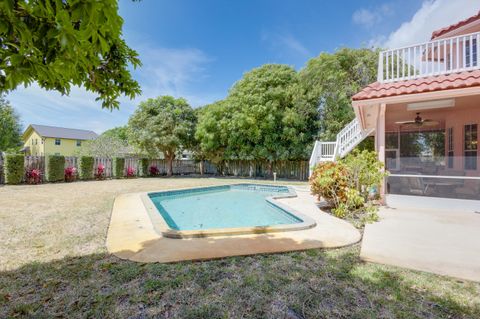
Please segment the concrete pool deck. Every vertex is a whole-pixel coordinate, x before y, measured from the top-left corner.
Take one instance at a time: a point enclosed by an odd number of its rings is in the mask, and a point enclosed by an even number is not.
[[[388,207],[382,207],[379,212],[381,218],[380,222],[366,225],[363,238],[360,257],[366,261],[397,266],[480,282],[480,214],[476,213],[480,208],[480,201],[395,195],[388,195],[387,200]]]
[[[106,245],[109,252],[120,258],[141,262],[174,262],[188,260],[200,260],[254,254],[283,252],[316,248],[335,248],[357,243],[361,238],[361,233],[350,224],[321,211],[316,205],[315,200],[307,188],[294,187],[298,197],[278,199],[279,202],[315,220],[316,226],[310,229],[267,233],[208,237],[202,238],[184,238],[180,239],[163,237],[160,233],[156,231],[141,197],[143,193],[135,193],[120,195],[115,200],[107,236]]]

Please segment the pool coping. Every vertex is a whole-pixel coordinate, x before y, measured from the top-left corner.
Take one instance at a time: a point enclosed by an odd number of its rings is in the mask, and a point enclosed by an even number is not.
[[[265,197],[265,200],[275,206],[302,221],[299,223],[285,224],[264,226],[240,227],[223,228],[202,230],[177,230],[170,227],[156,207],[148,194],[173,192],[171,190],[163,191],[157,191],[140,193],[140,196],[156,232],[165,237],[175,239],[198,238],[221,236],[241,235],[250,234],[257,234],[303,230],[312,228],[317,225],[314,219],[298,211],[279,202],[278,199],[292,198],[297,197],[295,190],[289,186],[282,186],[288,188],[288,193]],[[193,187],[177,189],[173,191],[206,189],[211,188],[216,188],[226,186],[237,186],[241,185],[262,186],[271,187],[275,185],[249,183],[240,183],[236,184],[230,184],[202,187]]]

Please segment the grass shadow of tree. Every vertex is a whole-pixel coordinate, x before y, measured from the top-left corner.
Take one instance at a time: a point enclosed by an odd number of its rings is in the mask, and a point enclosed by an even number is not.
[[[16,269],[0,272],[0,317],[43,317],[66,316],[70,318],[91,317],[114,318],[124,317],[197,318],[286,318],[293,313],[306,318],[480,318],[479,284],[473,283],[392,267],[363,263],[358,258],[358,245],[346,248],[330,250],[315,249],[288,253],[225,258],[207,261],[166,264],[153,263],[147,264],[121,260],[109,254],[98,254],[67,258],[46,263],[32,263]]]

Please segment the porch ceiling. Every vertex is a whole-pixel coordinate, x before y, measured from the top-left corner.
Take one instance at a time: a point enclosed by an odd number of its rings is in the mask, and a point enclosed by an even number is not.
[[[444,108],[435,108],[420,110],[408,110],[408,103],[389,104],[386,109],[385,124],[386,131],[398,131],[401,126],[395,122],[397,122],[413,120],[418,112],[423,119],[430,119],[438,122],[439,124],[435,126],[415,128],[412,130],[427,129],[425,130],[440,129],[444,129],[448,123],[452,123],[452,121],[459,123],[463,123],[476,122],[480,120],[480,95],[476,95],[474,96],[470,96],[460,97],[455,99],[455,106]],[[405,129],[409,131],[413,129]]]
[[[480,122],[480,88],[476,88],[476,90],[467,94],[459,95],[455,96],[445,95],[444,98],[455,99],[455,106],[444,108],[434,108],[422,110],[407,110],[408,103],[423,101],[433,101],[443,99],[442,95],[437,97],[436,99],[432,97],[428,100],[422,99],[410,99],[398,102],[394,100],[390,103],[386,103],[386,130],[390,131],[394,130],[398,130],[398,125],[393,124],[398,121],[402,121],[413,120],[417,112],[420,112],[423,119],[430,119],[439,121],[438,128],[445,128],[445,118],[455,119],[456,121],[465,123],[470,122]],[[383,101],[376,102],[378,103],[353,104],[357,117],[360,121],[363,129],[375,129],[377,125],[377,121],[380,105]],[[435,129],[434,126],[429,129]],[[470,94],[477,93],[474,95]]]

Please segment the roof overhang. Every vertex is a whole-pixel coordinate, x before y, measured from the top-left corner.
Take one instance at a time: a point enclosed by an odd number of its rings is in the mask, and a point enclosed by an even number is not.
[[[480,95],[480,85],[475,87],[457,89],[439,90],[439,91],[419,93],[377,98],[372,99],[360,100],[356,100],[352,101],[352,105],[354,109],[360,107],[367,105],[377,105],[383,103],[388,104],[407,103],[425,101],[442,99],[453,98],[475,95]]]

